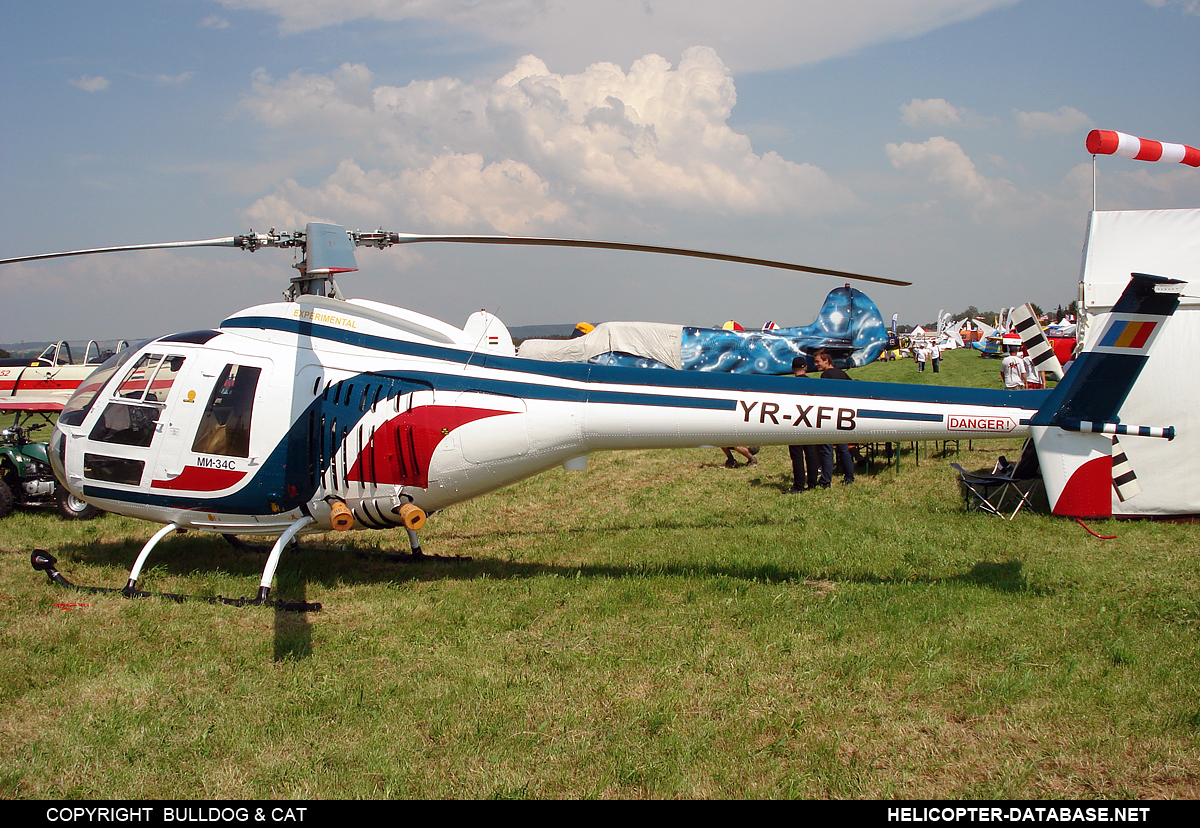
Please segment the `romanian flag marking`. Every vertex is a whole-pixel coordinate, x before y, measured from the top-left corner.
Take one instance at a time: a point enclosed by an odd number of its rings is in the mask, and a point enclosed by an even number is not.
[[[1111,347],[1137,349],[1143,348],[1159,322],[1152,321],[1117,320],[1108,330],[1099,344],[1104,347]]]

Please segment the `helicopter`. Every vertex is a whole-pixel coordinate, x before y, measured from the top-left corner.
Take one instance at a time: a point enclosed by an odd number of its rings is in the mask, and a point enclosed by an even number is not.
[[[418,534],[430,514],[550,469],[583,470],[591,453],[605,450],[1033,436],[1054,513],[1082,517],[1111,515],[1113,433],[1173,439],[1174,427],[1122,425],[1116,413],[1136,380],[1156,334],[1178,305],[1182,281],[1135,273],[1096,343],[1054,390],[1013,391],[864,382],[828,383],[784,377],[547,361],[518,356],[507,327],[487,310],[471,314],[462,329],[415,311],[372,300],[344,298],[335,277],[357,270],[355,249],[430,242],[558,246],[625,250],[705,258],[891,284],[896,280],[740,256],[630,243],[530,237],[429,235],[349,230],[337,224],[311,222],[302,230],[54,253],[3,260],[0,264],[71,255],[181,247],[293,248],[299,257],[283,301],[249,307],[208,328],[163,336],[117,354],[92,373],[69,399],[55,425],[48,455],[56,476],[71,493],[104,510],[164,524],[139,551],[121,593],[135,596],[143,564],[164,537],[184,530],[275,536],[255,598],[244,601],[267,605],[282,553],[297,536],[315,532],[404,528],[414,560],[424,557]],[[48,553],[33,553],[34,566],[67,585]]]

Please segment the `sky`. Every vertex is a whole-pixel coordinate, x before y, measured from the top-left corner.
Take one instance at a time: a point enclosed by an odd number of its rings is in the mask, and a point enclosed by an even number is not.
[[[1093,164],[1084,142],[1090,129],[1113,129],[1156,140],[1200,145],[1200,1],[1191,0],[516,0],[65,0],[5,5],[0,33],[0,220],[0,258],[85,248],[230,236],[250,230],[299,229],[310,220],[415,233],[495,233],[608,239],[764,257],[914,282],[909,288],[859,284],[887,315],[913,325],[972,305],[987,311],[1031,301],[1050,308],[1076,298],[1082,247],[1093,196]],[[733,318],[748,326],[809,324],[835,279],[738,265],[625,252],[427,245],[358,252],[359,272],[339,279],[345,294],[401,305],[461,326],[469,313],[486,307],[512,326],[620,319],[711,325]],[[94,256],[0,267],[0,342],[149,336],[215,326],[234,310],[278,299],[292,273],[290,252],[217,249]],[[1101,156],[1095,165],[1100,210],[1200,207],[1200,168]]]

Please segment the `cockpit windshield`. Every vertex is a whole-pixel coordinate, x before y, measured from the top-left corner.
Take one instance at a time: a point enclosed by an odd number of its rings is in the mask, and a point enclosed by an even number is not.
[[[65,425],[80,425],[86,417],[98,394],[117,371],[136,353],[139,347],[129,348],[111,357],[102,364],[83,381],[65,405],[58,421]]]

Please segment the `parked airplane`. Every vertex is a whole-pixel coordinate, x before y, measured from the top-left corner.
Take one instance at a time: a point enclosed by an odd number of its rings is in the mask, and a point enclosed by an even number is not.
[[[85,347],[83,363],[74,364],[69,342],[61,341],[48,345],[37,358],[0,358],[0,412],[16,412],[19,418],[23,413],[32,416],[43,415],[60,411],[84,379],[109,357],[129,347],[129,343],[121,339],[111,351],[103,351],[95,340],[90,340]]]
[[[862,367],[878,358],[888,340],[886,326],[877,306],[867,295],[847,285],[830,291],[812,325],[747,331],[730,325],[722,329],[641,322],[603,322],[582,336],[566,340],[529,339],[521,344],[519,354],[524,358],[563,362],[588,362],[599,365],[644,368],[666,368],[728,373],[791,375],[794,358],[804,356],[810,370],[816,370],[811,355],[822,348],[829,353],[836,368]]]

